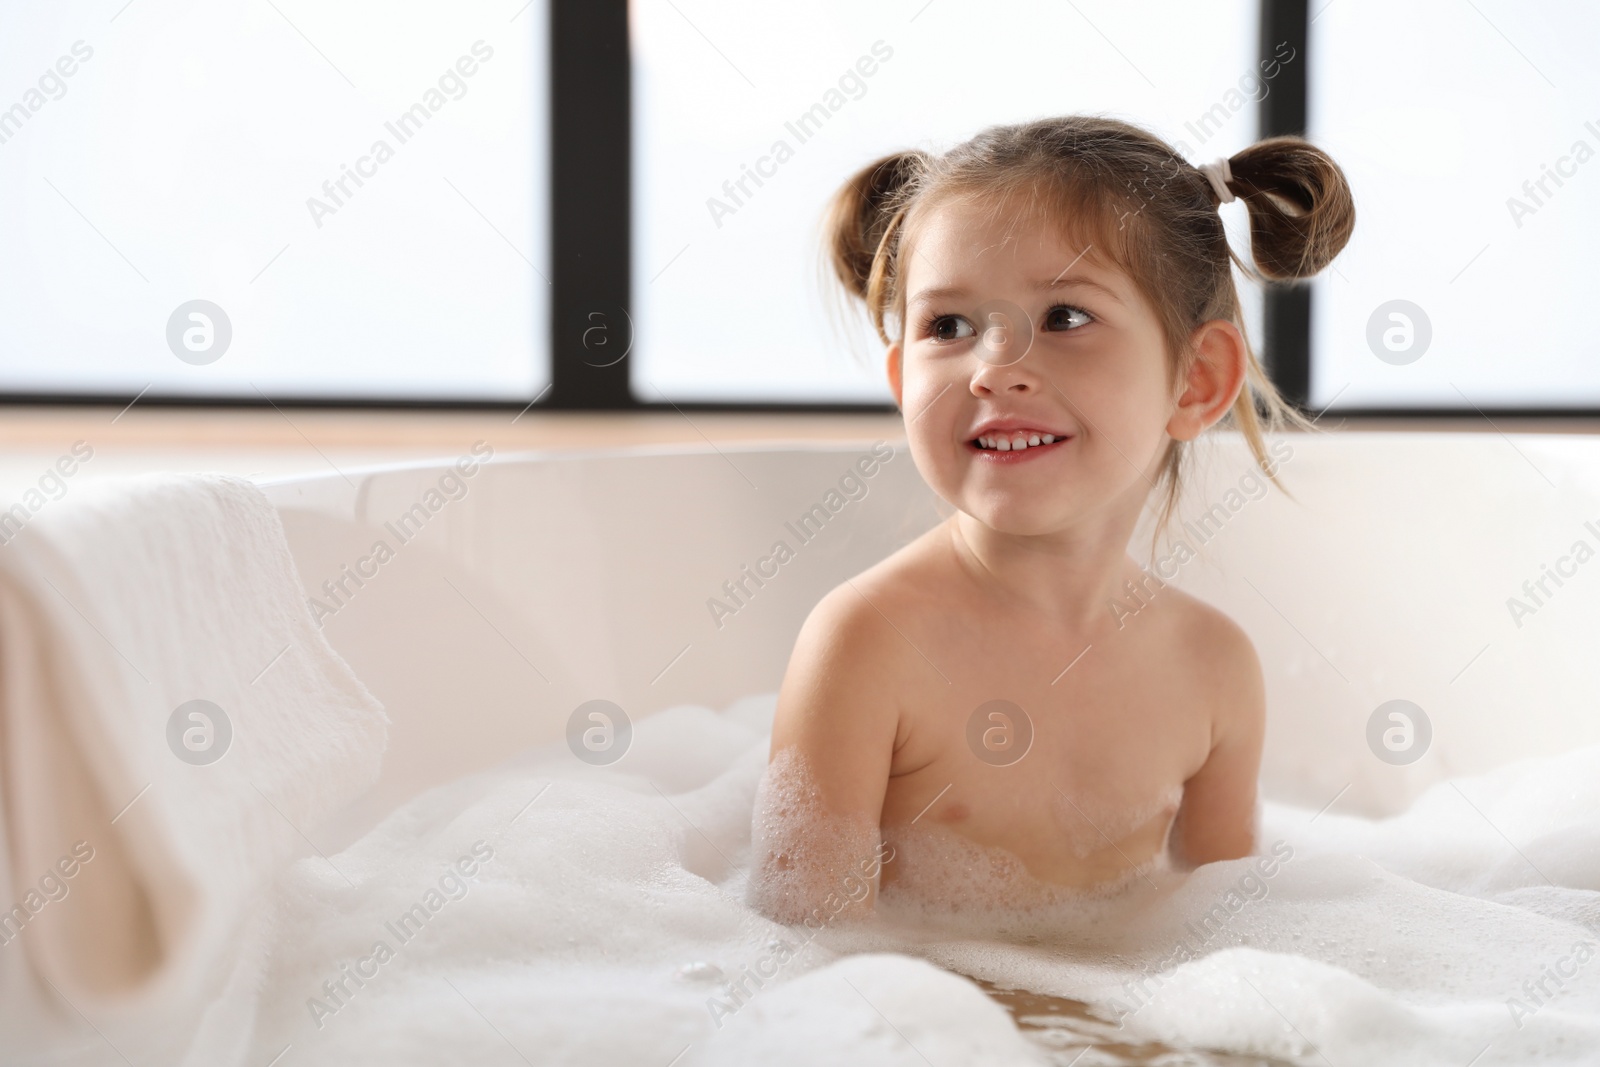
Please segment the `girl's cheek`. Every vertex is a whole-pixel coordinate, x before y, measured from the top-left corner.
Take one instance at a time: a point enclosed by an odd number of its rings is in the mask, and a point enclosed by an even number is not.
[[[904,380],[902,392],[902,409],[912,435],[919,435],[932,438],[943,432],[940,428],[943,424],[937,416],[941,407],[948,405],[952,413],[957,408],[949,402],[960,396],[959,390],[965,387],[965,379],[959,378],[938,379],[928,375],[915,380]]]

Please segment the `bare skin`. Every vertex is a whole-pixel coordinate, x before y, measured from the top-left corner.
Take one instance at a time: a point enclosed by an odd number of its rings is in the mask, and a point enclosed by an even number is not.
[[[1013,219],[953,202],[930,214],[905,253],[906,329],[887,354],[887,369],[914,461],[931,488],[957,510],[949,519],[823,597],[803,626],[782,685],[772,737],[772,757],[793,748],[809,768],[809,786],[833,823],[806,830],[808,852],[833,855],[827,870],[812,871],[811,895],[819,900],[870,845],[842,827],[941,827],[981,846],[1005,850],[1040,882],[1081,889],[1116,878],[1168,848],[1175,865],[1187,867],[1251,854],[1265,707],[1261,670],[1249,638],[1222,613],[1170,586],[1156,592],[1127,550],[1170,440],[1190,441],[1225,415],[1242,387],[1246,357],[1243,338],[1226,320],[1206,321],[1193,332],[1194,369],[1177,381],[1153,310],[1129,278],[1041,224],[1007,227]],[[994,699],[1020,706],[1033,732],[1031,747],[1016,762],[981,758],[969,742],[969,719]],[[970,444],[984,422],[1006,417],[1065,438],[1020,462],[999,462]],[[1000,299],[1019,307],[1034,330],[1025,350],[1016,331],[983,335],[984,304]],[[790,869],[784,843],[775,840],[758,860],[757,879]],[[1129,602],[1126,582],[1142,583],[1147,606],[1120,621],[1109,605]],[[881,865],[882,887],[914,874],[903,857]],[[850,907],[856,913],[874,906],[871,892]],[[791,908],[777,919],[793,922],[807,909]],[[987,719],[1004,733],[1023,725]]]

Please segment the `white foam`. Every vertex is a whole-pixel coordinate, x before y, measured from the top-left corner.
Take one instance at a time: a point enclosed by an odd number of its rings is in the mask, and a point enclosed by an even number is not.
[[[745,899],[761,914],[783,923],[846,921],[869,907],[879,863],[883,858],[878,827],[873,819],[831,811],[823,801],[811,769],[797,747],[790,746],[773,756],[758,788],[752,818],[752,851]]]
[[[516,1062],[508,1043],[533,1063],[709,1063],[1046,1063],[1040,1038],[1025,1039],[968,976],[1088,1003],[1103,1022],[1078,1027],[1121,1042],[1149,1041],[1305,1062],[1374,1065],[1592,1064],[1600,1060],[1600,956],[1574,964],[1574,944],[1600,940],[1600,747],[1436,786],[1403,815],[1382,822],[1264,802],[1264,849],[1278,854],[1135,878],[1118,893],[939,915],[883,897],[871,921],[788,927],[770,922],[745,903],[753,855],[750,820],[767,763],[766,718],[747,700],[737,718],[681,707],[638,722],[632,751],[610,770],[582,767],[562,747],[424,795],[342,854],[299,862],[285,883],[274,914],[281,939],[260,995],[249,1063],[267,1063],[289,1044],[294,1064]],[[306,1002],[384,934],[384,923],[419,899],[447,864],[480,839],[494,848],[494,858],[319,1029]]]
[[[893,828],[884,834],[894,853],[895,879],[882,892],[878,902],[882,913],[898,922],[956,922],[972,936],[1025,936],[1039,929],[1093,914],[1097,902],[1122,897],[1140,883],[1153,888],[1172,877],[1170,860],[1164,849],[1145,861],[1087,887],[1075,887],[1045,882],[1033,876],[1017,856],[1001,848],[983,846],[946,827],[935,824]]]

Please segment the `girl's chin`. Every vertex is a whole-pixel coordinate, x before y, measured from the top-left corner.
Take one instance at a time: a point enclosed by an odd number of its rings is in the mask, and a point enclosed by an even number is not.
[[[967,506],[961,506],[961,510],[971,518],[998,533],[1014,536],[1034,536],[1055,533],[1070,525],[1070,520],[1057,509],[1042,508],[1036,505],[1012,506],[996,506],[991,502],[974,502]]]

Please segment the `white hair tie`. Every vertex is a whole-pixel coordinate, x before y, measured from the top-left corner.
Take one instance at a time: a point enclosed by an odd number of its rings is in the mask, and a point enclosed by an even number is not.
[[[1227,185],[1232,179],[1230,163],[1228,157],[1219,157],[1215,162],[1200,165],[1198,169],[1204,174],[1216,192],[1221,203],[1233,202],[1237,198]]]

